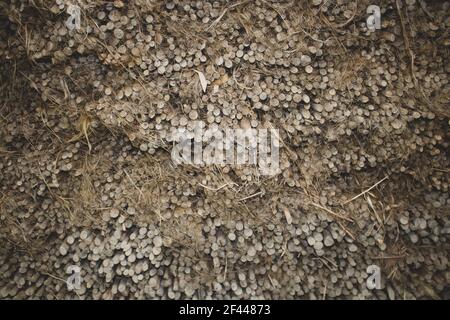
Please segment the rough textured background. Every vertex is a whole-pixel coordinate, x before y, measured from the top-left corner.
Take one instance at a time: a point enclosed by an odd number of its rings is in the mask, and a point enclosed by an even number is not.
[[[10,0],[0,2],[0,298],[264,298],[449,299],[449,105],[449,3],[445,1],[268,1],[112,1],[72,1],[81,7],[81,30],[67,30],[67,5],[64,1]],[[273,177],[261,176],[252,166],[174,166],[169,153],[173,144],[160,133],[173,128],[190,127],[195,119],[224,128],[273,128],[280,129],[282,173]],[[382,8],[382,29],[368,32],[366,7],[374,3]],[[368,290],[366,267],[375,264],[381,267],[382,289]],[[81,287],[73,292],[66,287],[67,267],[74,265],[81,267]],[[202,91],[197,70],[208,80],[206,92]]]

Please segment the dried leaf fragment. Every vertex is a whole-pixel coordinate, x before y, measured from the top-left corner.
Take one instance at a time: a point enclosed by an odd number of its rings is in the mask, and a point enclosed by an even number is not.
[[[195,70],[197,73],[199,77],[200,83],[202,87],[203,92],[206,92],[207,86],[207,81],[204,74],[202,72]]]
[[[292,217],[290,213],[290,212],[287,207],[283,206],[282,208],[288,225],[291,225],[292,223]]]

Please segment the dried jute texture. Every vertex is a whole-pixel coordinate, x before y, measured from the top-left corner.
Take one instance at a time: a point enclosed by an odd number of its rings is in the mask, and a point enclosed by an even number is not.
[[[234,299],[449,299],[449,262],[449,82],[450,10],[448,1],[396,0],[376,1],[381,9],[381,29],[369,30],[367,23],[369,1],[274,1],[270,0],[238,1],[119,1],[8,0],[0,2],[0,298],[95,299],[191,299],[195,298]],[[167,133],[173,129],[190,129],[199,121],[214,129],[277,129],[280,136],[280,172],[274,176],[262,175],[257,166],[241,164],[175,164],[170,154],[175,142]],[[367,288],[368,267],[373,264],[381,269],[381,289]],[[73,291],[67,285],[71,266],[80,267],[81,286]],[[69,4],[80,7],[80,27],[71,29]]]

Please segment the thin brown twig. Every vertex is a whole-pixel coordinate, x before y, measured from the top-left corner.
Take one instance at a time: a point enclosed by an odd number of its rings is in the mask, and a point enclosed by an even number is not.
[[[261,191],[260,191],[256,193],[246,197],[240,199],[237,201],[243,201],[254,197],[261,194],[263,192]]]
[[[230,185],[236,185],[236,183],[232,182],[231,183],[227,183],[221,186],[216,188],[212,188],[208,186],[204,185],[200,183],[198,184],[201,186],[209,190],[213,191],[217,191],[221,189]]]
[[[382,182],[388,178],[388,176],[385,177],[373,185],[369,188],[359,194],[348,200],[341,204],[344,205],[354,200],[370,191]]]
[[[223,17],[227,12],[233,8],[246,3],[250,1],[251,0],[246,0],[232,5],[224,9],[220,16],[215,20],[211,23],[211,25],[204,31],[208,31],[213,27],[218,24]]]
[[[346,233],[354,240],[356,240],[356,237],[344,226],[341,222],[337,221],[338,224],[344,231]]]
[[[330,214],[337,217],[347,221],[349,222],[353,222],[353,220],[352,219],[342,215],[334,212],[331,210],[316,203],[311,202],[310,204],[325,211]]]

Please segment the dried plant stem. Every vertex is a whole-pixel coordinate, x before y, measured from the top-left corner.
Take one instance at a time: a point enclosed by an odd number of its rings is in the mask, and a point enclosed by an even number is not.
[[[389,177],[387,176],[382,179],[366,190],[357,195],[350,199],[344,202],[343,205],[344,205],[354,200],[370,191],[378,185],[384,181]]]

